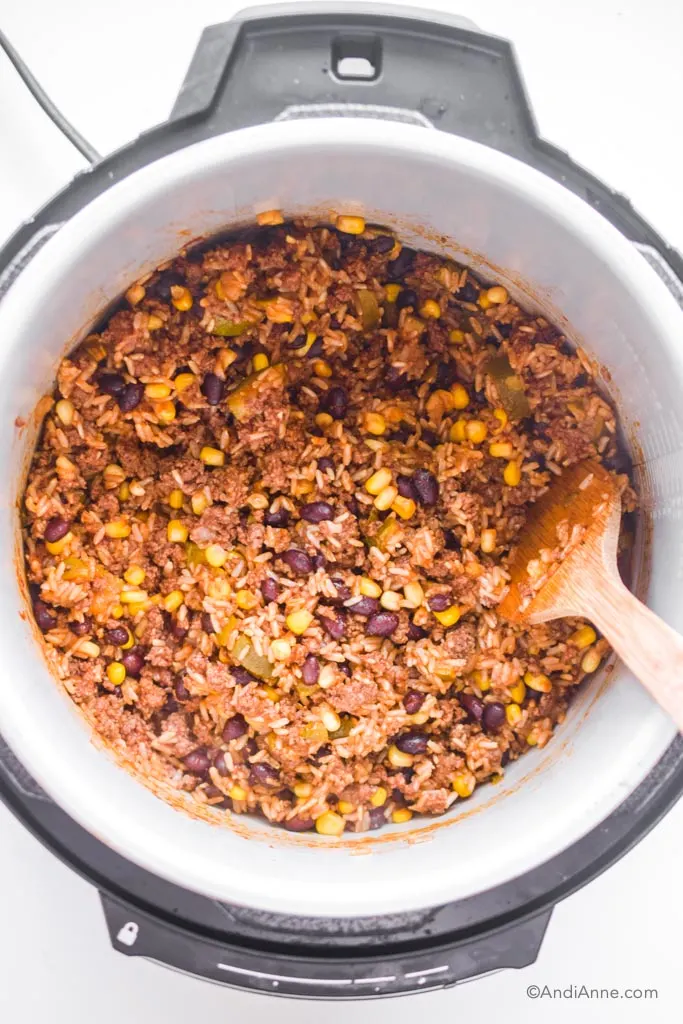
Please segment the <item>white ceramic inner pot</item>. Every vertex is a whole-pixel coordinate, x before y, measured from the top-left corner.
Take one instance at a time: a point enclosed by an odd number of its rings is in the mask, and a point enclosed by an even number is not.
[[[637,436],[638,478],[652,526],[643,592],[648,604],[672,626],[683,631],[680,577],[682,558],[683,317],[671,294],[643,258],[609,223],[571,193],[525,165],[482,146],[429,129],[373,119],[297,120],[245,129],[188,148],[148,166],[108,190],[65,224],[22,271],[0,306],[0,447],[5,485],[0,518],[0,543],[5,569],[0,605],[4,667],[0,681],[0,731],[30,773],[59,805],[90,832],[129,859],[175,883],[219,899],[286,913],[345,916],[412,910],[464,898],[515,877],[555,855],[603,820],[643,779],[673,739],[675,728],[623,666],[583,691],[547,749],[533,750],[508,768],[499,786],[483,786],[442,819],[421,818],[379,833],[333,840],[313,835],[292,836],[255,819],[239,818],[240,830],[196,820],[158,799],[96,745],[75,706],[47,670],[17,580],[18,499],[36,432],[15,426],[16,417],[29,420],[39,398],[51,390],[59,358],[86,333],[100,312],[136,278],[172,256],[191,239],[251,221],[259,211],[280,207],[287,217],[305,213],[327,220],[341,210],[393,227],[404,241],[453,256],[503,283],[523,302],[532,301],[611,372],[607,388],[617,401],[627,437]]]

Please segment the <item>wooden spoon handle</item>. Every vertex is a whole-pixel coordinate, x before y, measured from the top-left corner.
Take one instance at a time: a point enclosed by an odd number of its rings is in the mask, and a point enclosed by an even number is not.
[[[594,622],[621,658],[664,710],[669,714],[678,727],[683,733],[683,638],[636,598],[626,587],[618,576],[603,571],[598,586],[581,588],[582,613]]]

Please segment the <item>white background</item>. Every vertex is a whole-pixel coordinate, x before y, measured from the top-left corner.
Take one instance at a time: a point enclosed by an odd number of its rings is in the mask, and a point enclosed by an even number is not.
[[[371,1004],[327,1005],[254,996],[211,985],[115,954],[109,945],[96,892],[50,856],[0,805],[0,1022],[62,1024],[137,1024],[240,1019],[303,1024],[319,1020],[409,1024],[417,1013],[438,1021],[505,1018],[510,1024],[555,1021],[617,1022],[681,1020],[683,1007],[681,955],[683,928],[683,803],[620,863],[556,909],[537,963],[521,972],[508,971],[452,990]],[[683,249],[683,187],[681,129],[683,6],[675,0],[575,0],[559,3],[554,0],[435,0],[429,6],[467,15],[483,28],[514,40],[541,132],[621,192],[679,249]],[[107,5],[87,0],[0,0],[0,25],[65,114],[103,154],[167,116],[203,25],[224,20],[244,4],[224,0],[121,0]],[[36,106],[0,53],[0,241],[84,165]],[[602,988],[658,988],[657,1002],[529,1000],[524,993],[530,983],[564,988],[571,984]]]

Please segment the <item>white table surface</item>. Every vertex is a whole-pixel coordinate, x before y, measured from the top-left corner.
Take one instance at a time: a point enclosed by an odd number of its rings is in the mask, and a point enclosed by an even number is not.
[[[504,972],[451,990],[381,1002],[338,1005],[276,999],[228,990],[111,951],[96,892],[52,856],[0,805],[0,1021],[16,1024],[122,1024],[186,1024],[190,1021],[343,1021],[408,1024],[417,1013],[438,1021],[504,1017],[512,1024],[537,1021],[672,1022],[682,1017],[683,804],[679,804],[639,845],[608,872],[556,908],[537,963],[525,970]],[[683,94],[683,6],[675,0],[574,0],[560,4],[549,0],[435,0],[429,6],[467,15],[482,27],[514,40],[542,133],[627,196],[672,244],[683,250],[683,191],[680,101]],[[119,0],[111,5],[83,0],[0,0],[0,25],[65,114],[103,154],[166,117],[203,25],[224,20],[245,4],[225,0]],[[8,62],[0,54],[0,239],[6,236],[84,165],[29,97]],[[525,989],[534,984],[564,989],[571,984],[603,989],[655,988],[657,1000],[528,999]]]

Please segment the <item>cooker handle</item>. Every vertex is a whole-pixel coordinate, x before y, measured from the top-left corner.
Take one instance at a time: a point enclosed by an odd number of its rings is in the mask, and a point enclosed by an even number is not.
[[[255,7],[237,14],[231,21],[207,27],[203,32],[171,115],[180,138],[196,141],[237,128],[292,116],[375,116],[416,122],[471,139],[524,161],[563,184],[605,215],[630,241],[653,246],[678,278],[683,280],[683,258],[654,232],[624,197],[613,191],[540,136],[511,42],[479,30],[469,20],[442,13],[382,4],[317,2]]]

